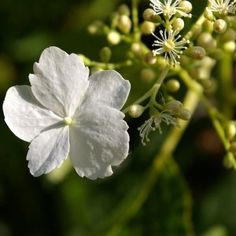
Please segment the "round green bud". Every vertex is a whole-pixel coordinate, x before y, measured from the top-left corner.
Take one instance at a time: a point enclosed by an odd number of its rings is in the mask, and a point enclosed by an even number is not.
[[[154,10],[150,8],[147,8],[143,13],[143,17],[145,21],[150,21],[154,23],[161,23],[162,21],[161,17],[160,16],[156,14]]]
[[[234,122],[231,121],[227,123],[225,127],[225,134],[228,139],[231,140],[235,137],[236,133],[236,127],[234,123]]]
[[[214,39],[213,38],[211,34],[207,32],[202,32],[204,33],[201,33],[197,39],[197,45],[202,47],[207,50],[208,50],[208,51],[213,49],[216,48],[216,40]]]
[[[144,55],[144,61],[148,64],[152,65],[156,63],[157,61],[156,57],[155,57],[151,51],[147,53]]]
[[[153,33],[155,30],[155,24],[151,22],[147,21],[144,21],[141,25],[141,33],[145,35],[149,35]]]
[[[190,49],[191,55],[194,59],[198,59],[199,60],[203,59],[206,55],[206,52],[204,48],[199,46],[195,46]]]
[[[203,23],[202,27],[203,31],[211,33],[212,31],[213,33],[213,28],[214,22],[206,19]]]
[[[189,110],[185,108],[182,108],[177,115],[177,117],[183,120],[189,120],[191,118],[191,114]]]
[[[137,43],[132,43],[130,49],[134,54],[138,56],[142,55],[142,49],[140,43],[135,42]]]
[[[108,33],[107,38],[108,42],[113,45],[116,45],[120,43],[121,39],[121,37],[119,33],[115,31],[112,31]]]
[[[140,117],[143,113],[144,111],[144,107],[138,104],[134,104],[130,106],[128,112],[128,113],[132,118],[136,118]]]
[[[179,114],[179,112],[183,109],[183,105],[180,101],[176,100],[173,100],[165,104],[166,111],[167,109],[171,114],[175,115]]]
[[[143,13],[143,17],[145,21],[152,21],[156,14],[154,10],[150,8],[146,8],[148,9],[145,9]]]
[[[191,2],[187,1],[182,1],[180,2],[178,7],[182,9],[181,10],[185,12],[186,13],[190,13],[192,10],[192,6]]]
[[[102,62],[106,62],[105,63],[110,61],[110,60],[112,53],[110,48],[108,47],[103,47],[100,51],[99,55]]]
[[[184,20],[181,18],[176,18],[173,23],[172,26],[174,31],[176,32],[180,32],[184,27]]]
[[[166,82],[166,87],[168,91],[173,93],[178,91],[180,88],[180,84],[178,80],[174,79],[171,79]]]
[[[232,53],[233,52],[236,50],[236,45],[235,41],[229,41],[225,43],[224,43],[223,47],[225,51]]]
[[[121,32],[126,33],[130,32],[130,31],[132,24],[130,18],[126,15],[121,15],[118,17],[117,26],[118,28]]]
[[[129,7],[125,4],[123,4],[119,6],[118,10],[118,14],[123,15],[129,16],[130,15],[130,11]]]
[[[214,26],[214,31],[217,33],[223,33],[225,32],[227,28],[227,24],[225,20],[221,19],[217,19],[214,23],[213,28]]]
[[[102,21],[97,21],[93,22],[93,23],[89,25],[87,29],[90,34],[93,35],[97,34],[102,33],[102,32],[104,25]]]
[[[234,30],[230,28],[228,28],[225,33],[224,33],[221,35],[222,39],[224,42],[231,41],[235,41],[236,39],[236,34],[235,30]]]
[[[140,75],[142,80],[148,82],[154,81],[152,80],[154,79],[156,75],[154,71],[152,69],[148,68],[145,68],[141,70],[141,74]]]

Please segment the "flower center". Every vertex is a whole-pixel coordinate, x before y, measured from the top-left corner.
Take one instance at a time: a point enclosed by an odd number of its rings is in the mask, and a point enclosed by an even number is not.
[[[166,5],[163,9],[163,15],[170,17],[175,14],[175,10],[172,6],[168,5]]]
[[[71,125],[72,123],[72,118],[70,117],[64,117],[63,121],[65,125]]]
[[[173,40],[169,39],[167,40],[166,40],[163,46],[163,48],[165,52],[169,52],[172,51],[175,46],[175,44]]]

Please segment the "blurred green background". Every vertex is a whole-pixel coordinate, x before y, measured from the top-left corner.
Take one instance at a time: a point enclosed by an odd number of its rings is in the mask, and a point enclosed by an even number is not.
[[[144,120],[127,120],[130,126],[131,143],[130,153],[127,159],[119,168],[115,168],[115,173],[112,177],[102,180],[92,181],[81,178],[74,171],[70,171],[64,176],[52,175],[35,178],[30,175],[27,167],[26,156],[28,144],[23,142],[13,135],[5,124],[1,112],[0,136],[0,236],[20,235],[25,236],[47,236],[51,235],[74,236],[101,236],[105,235],[136,236],[142,235],[155,236],[175,236],[193,235],[212,236],[219,236],[236,235],[236,176],[233,171],[224,169],[222,163],[223,149],[207,118],[199,110],[192,121],[174,155],[179,167],[168,164],[159,177],[143,205],[131,219],[125,220],[132,209],[129,208],[145,186],[145,178],[154,157],[158,151],[164,135],[153,134],[151,141],[147,146],[140,145],[137,128]],[[2,103],[6,92],[9,87],[16,84],[28,84],[28,74],[32,72],[33,62],[37,61],[42,50],[47,47],[53,45],[57,46],[68,52],[82,53],[93,59],[97,59],[100,47],[108,45],[102,36],[92,36],[87,33],[87,26],[93,21],[98,19],[107,21],[119,4],[124,3],[130,5],[130,1],[86,0],[42,0],[38,1],[26,0],[0,0],[0,93]],[[144,0],[140,6],[141,11],[148,6],[149,2]],[[117,230],[117,225],[122,227]],[[130,72],[130,79],[133,72]]]

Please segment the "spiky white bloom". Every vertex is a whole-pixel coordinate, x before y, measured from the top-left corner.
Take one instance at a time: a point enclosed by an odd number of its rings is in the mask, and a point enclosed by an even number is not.
[[[223,15],[234,14],[236,10],[236,0],[208,0],[209,2],[209,10],[218,14]]]
[[[49,47],[43,51],[38,63],[34,63],[34,74],[29,74],[29,79],[31,86],[12,86],[7,92],[3,105],[3,109],[6,123],[14,134],[23,140],[30,142],[29,149],[27,156],[28,164],[31,173],[35,176],[47,173],[60,166],[65,159],[69,156],[76,171],[81,177],[85,176],[91,179],[102,178],[113,174],[111,166],[117,166],[127,157],[129,144],[129,136],[127,132],[128,127],[126,123],[123,119],[124,115],[120,110],[127,98],[130,88],[130,83],[122,78],[120,74],[115,71],[107,71],[97,72],[89,77],[89,70],[84,65],[76,54],[69,54],[56,47]]]
[[[182,16],[185,17],[191,17],[191,14],[186,13],[183,8],[183,7],[178,4],[180,4],[182,0],[162,0],[164,1],[156,0],[150,0],[151,2],[151,4],[150,4],[157,15],[161,15],[162,14],[170,19],[173,16],[178,13]]]
[[[145,121],[143,125],[138,128],[140,137],[141,137],[141,141],[143,145],[147,145],[145,144],[150,141],[149,136],[150,132],[153,131],[157,130],[161,133],[162,133],[161,124],[163,122],[167,124],[167,125],[171,125],[175,126],[178,125],[177,120],[177,119],[168,112],[166,111],[161,111],[163,112],[158,112],[150,117],[149,119]]]
[[[153,35],[156,39],[154,42],[153,46],[157,46],[158,48],[153,50],[153,52],[154,56],[163,54],[165,59],[170,62],[171,65],[179,64],[178,60],[183,51],[184,50],[188,47],[184,46],[188,43],[189,43],[189,41],[184,39],[185,38],[181,39],[181,35],[177,35],[176,37],[176,33],[172,30],[168,30],[170,31],[164,30],[164,33],[161,29],[160,32],[160,37],[159,37],[154,34]]]

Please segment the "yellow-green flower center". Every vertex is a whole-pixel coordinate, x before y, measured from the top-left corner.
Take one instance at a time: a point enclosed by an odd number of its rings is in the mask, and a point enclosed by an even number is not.
[[[172,6],[168,5],[167,5],[163,8],[163,12],[164,16],[166,16],[170,17],[174,14],[174,10]]]
[[[70,117],[64,117],[63,121],[65,125],[71,125],[72,123],[72,118]]]
[[[166,40],[163,46],[163,48],[165,52],[169,52],[172,51],[175,46],[175,44],[173,40],[172,39],[168,39],[167,42]]]

